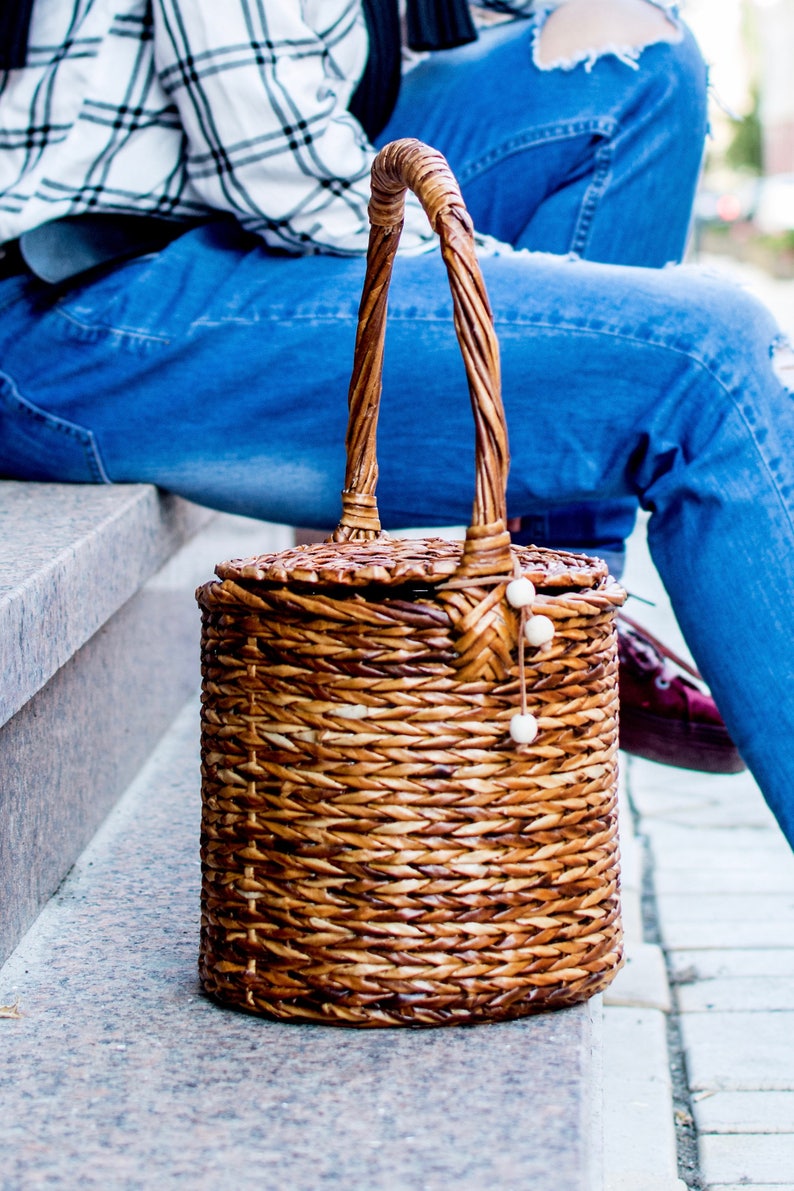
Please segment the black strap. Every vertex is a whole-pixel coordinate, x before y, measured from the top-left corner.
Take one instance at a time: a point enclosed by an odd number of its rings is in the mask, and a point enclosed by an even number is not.
[[[468,0],[407,0],[407,29],[409,46],[416,50],[443,50],[476,40],[477,34],[471,15]]]
[[[18,240],[20,254],[30,272],[49,284],[61,284],[100,268],[151,252],[159,251],[173,240],[204,221],[179,222],[147,215],[131,215],[107,213],[65,217],[39,225],[23,233]]]
[[[397,0],[363,0],[362,5],[369,35],[369,55],[365,71],[349,104],[349,110],[359,121],[372,142],[385,126],[394,109],[399,92],[401,73],[401,32]],[[436,50],[447,49],[477,39],[477,33],[471,18],[468,0],[407,0],[408,45],[415,50]]]
[[[6,71],[23,67],[26,63],[29,29],[34,0],[0,0],[0,71]]]
[[[386,125],[396,103],[399,91],[401,72],[401,34],[397,0],[363,0],[363,9],[369,35],[369,55],[364,73],[349,104],[349,110],[361,124],[370,141],[374,140]]]

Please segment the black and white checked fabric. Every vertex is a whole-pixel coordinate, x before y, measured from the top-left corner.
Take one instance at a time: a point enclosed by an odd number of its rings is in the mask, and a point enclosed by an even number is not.
[[[24,68],[0,73],[0,243],[53,218],[90,212],[139,212],[190,220],[212,209],[228,212],[271,245],[294,252],[364,252],[368,233],[366,214],[373,149],[347,107],[367,58],[367,37],[360,0],[36,0]],[[420,209],[409,206],[402,249],[421,252],[433,240]],[[528,11],[532,0],[515,0],[514,11]]]

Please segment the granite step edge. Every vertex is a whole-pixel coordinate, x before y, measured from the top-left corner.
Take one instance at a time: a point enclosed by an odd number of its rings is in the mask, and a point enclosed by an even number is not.
[[[148,485],[95,486],[1,481],[0,486],[0,638],[4,679],[0,693],[0,725],[10,719],[184,543],[216,514]]]

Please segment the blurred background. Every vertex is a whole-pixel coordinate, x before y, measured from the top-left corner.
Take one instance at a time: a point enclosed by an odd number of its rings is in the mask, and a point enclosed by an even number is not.
[[[776,279],[794,279],[794,0],[684,0],[683,13],[698,38],[711,71],[711,133],[703,177],[696,204],[692,256],[723,256],[753,265]]]

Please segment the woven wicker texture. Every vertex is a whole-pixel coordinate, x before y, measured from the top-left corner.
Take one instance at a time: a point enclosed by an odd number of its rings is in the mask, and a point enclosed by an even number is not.
[[[617,710],[616,610],[625,596],[600,563],[574,555],[511,546],[505,527],[504,494],[508,455],[491,318],[460,193],[442,157],[416,142],[397,142],[380,152],[373,171],[372,236],[351,384],[347,472],[340,525],[329,542],[222,565],[197,594],[202,610],[202,922],[199,970],[205,990],[225,1004],[286,1019],[359,1026],[434,1025],[500,1020],[581,1001],[607,986],[621,962],[616,806]],[[474,509],[465,544],[430,539],[394,542],[381,532],[377,513],[375,440],[388,280],[399,234],[406,185],[417,192],[440,236],[455,303],[455,327],[466,366],[475,427],[476,465]],[[531,608],[512,608],[504,593],[515,574],[528,576],[537,590]],[[549,617],[555,636],[538,649],[526,644],[522,628],[534,617]],[[539,732],[530,744],[515,743],[510,722],[518,711],[535,717]]]

